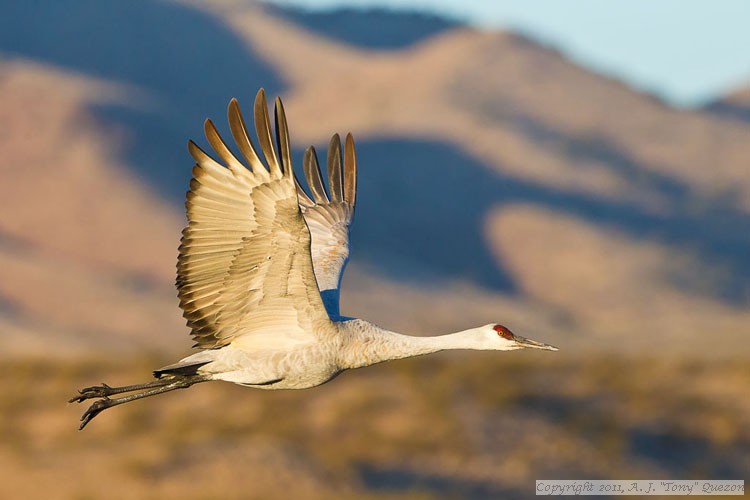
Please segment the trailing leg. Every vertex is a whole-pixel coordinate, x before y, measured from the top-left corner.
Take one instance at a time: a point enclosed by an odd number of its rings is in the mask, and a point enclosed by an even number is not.
[[[112,395],[129,392],[165,386],[173,381],[169,378],[165,378],[146,383],[134,385],[117,387],[111,387],[104,383],[99,386],[88,387],[80,390],[79,395],[72,398],[67,402],[71,403],[76,402],[80,403],[87,399],[96,398],[105,398]]]
[[[168,392],[173,390],[186,388],[198,383],[210,380],[209,378],[199,375],[185,377],[170,377],[144,384],[112,388],[105,384],[80,391],[81,395],[71,399],[70,402],[80,402],[90,398],[97,397],[101,398],[90,406],[82,415],[79,430],[83,429],[93,418],[106,409],[132,401]],[[118,398],[108,398],[109,395],[139,390],[146,389],[146,390]]]

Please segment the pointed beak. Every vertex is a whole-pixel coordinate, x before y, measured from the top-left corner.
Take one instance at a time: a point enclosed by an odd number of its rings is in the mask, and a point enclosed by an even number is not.
[[[558,348],[554,346],[540,342],[539,342],[516,335],[514,339],[517,345],[522,348],[532,348],[546,350],[554,351],[558,351]]]

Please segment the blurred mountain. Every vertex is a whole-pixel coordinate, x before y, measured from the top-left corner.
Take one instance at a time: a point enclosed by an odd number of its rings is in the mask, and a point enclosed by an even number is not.
[[[732,92],[726,96],[706,105],[704,109],[708,112],[724,118],[741,121],[746,123],[750,122],[750,84]]]
[[[400,11],[396,13],[387,9],[377,8],[321,10],[307,9],[285,5],[268,4],[266,8],[271,14],[292,22],[318,35],[333,39],[344,44],[366,49],[389,50],[399,50],[412,46],[448,30],[462,26],[458,21],[418,11]]]
[[[319,13],[231,0],[105,2],[16,2],[0,20],[0,114],[9,125],[0,134],[3,180],[0,184],[0,325],[8,333],[0,341],[5,352],[148,349],[186,352],[189,343],[172,286],[184,196],[192,163],[184,148],[187,138],[202,139],[202,118],[211,116],[223,132],[226,102],[235,95],[247,111],[259,85],[284,98],[298,160],[306,144],[324,145],[333,131],[355,133],[361,172],[352,261],[344,283],[344,312],[413,333],[436,333],[496,321],[570,349],[659,349],[703,355],[748,352],[750,327],[750,180],[746,163],[750,152],[750,127],[710,110],[677,110],[614,81],[579,68],[558,53],[512,33],[475,31],[456,22],[425,15],[345,10]]]

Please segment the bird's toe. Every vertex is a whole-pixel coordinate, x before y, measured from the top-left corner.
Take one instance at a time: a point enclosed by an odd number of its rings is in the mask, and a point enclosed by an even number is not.
[[[85,388],[80,390],[78,395],[68,400],[69,403],[77,402],[79,403],[92,398],[105,398],[112,394],[112,388],[103,382],[100,386],[94,386]]]
[[[101,412],[106,409],[110,406],[110,400],[106,399],[102,399],[95,402],[85,411],[81,417],[81,423],[78,430],[83,430],[88,423]]]

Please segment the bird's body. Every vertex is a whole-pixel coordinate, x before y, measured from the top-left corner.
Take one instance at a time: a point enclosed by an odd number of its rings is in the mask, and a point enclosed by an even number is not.
[[[220,380],[263,389],[304,389],[323,384],[345,370],[448,349],[508,350],[530,347],[555,350],[550,346],[516,336],[501,325],[492,324],[444,336],[414,337],[384,330],[364,320],[341,317],[339,310],[339,285],[349,254],[349,228],[354,212],[356,192],[356,157],[351,133],[346,137],[343,152],[338,134],[331,139],[327,159],[328,188],[324,184],[314,148],[306,150],[303,167],[311,197],[301,186],[293,174],[288,131],[281,101],[276,99],[274,138],[262,88],[255,100],[255,127],[265,163],[254,148],[236,101],[231,101],[228,114],[231,131],[245,164],[234,155],[208,119],[205,126],[206,137],[224,164],[220,164],[191,141],[188,148],[196,161],[186,203],[188,224],[183,233],[177,268],[177,288],[181,306],[199,352],[154,372],[157,380],[143,384],[114,388],[104,385],[83,389],[72,401],[100,398],[83,414],[81,428],[105,408],[202,382]],[[108,396],[131,392],[128,396],[113,398]]]
[[[156,371],[167,373],[172,368],[202,364],[198,371],[213,380],[221,380],[264,389],[304,389],[321,385],[345,370],[369,366],[385,361],[412,357],[450,349],[496,350],[491,337],[496,334],[491,325],[452,334],[433,337],[419,337],[399,334],[382,329],[371,323],[360,319],[331,322],[329,331],[310,341],[277,345],[271,340],[267,343],[249,343],[237,342],[219,349],[203,351],[188,357],[176,364]],[[492,331],[486,339],[480,335],[482,330]]]

